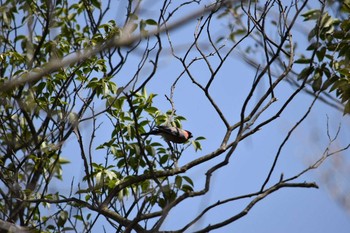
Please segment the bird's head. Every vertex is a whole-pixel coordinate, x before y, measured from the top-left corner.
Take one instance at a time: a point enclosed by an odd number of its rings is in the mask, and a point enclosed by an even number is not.
[[[188,139],[192,138],[193,136],[191,132],[187,130],[184,131],[186,131],[188,135]]]

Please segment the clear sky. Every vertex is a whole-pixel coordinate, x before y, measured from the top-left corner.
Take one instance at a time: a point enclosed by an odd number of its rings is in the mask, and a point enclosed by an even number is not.
[[[292,188],[279,190],[258,203],[245,217],[215,232],[241,232],[248,233],[263,232],[305,233],[314,232],[325,233],[329,232],[348,233],[350,228],[350,215],[331,195],[322,179],[332,166],[332,157],[318,169],[302,176],[298,181],[317,182],[321,189],[312,189]],[[164,229],[172,229],[181,226],[198,213],[208,204],[212,204],[221,199],[258,191],[266,177],[278,148],[289,130],[300,118],[306,111],[312,100],[310,96],[302,94],[297,96],[281,117],[252,136],[241,142],[227,166],[214,174],[210,193],[199,199],[190,199],[176,208],[171,213],[164,225]],[[350,136],[347,130],[350,122],[347,116],[343,117],[341,112],[335,110],[321,103],[317,103],[308,118],[295,132],[284,149],[272,180],[276,182],[282,173],[287,177],[292,176],[306,168],[313,161],[320,156],[328,144],[326,126],[328,115],[331,132],[341,123],[342,129],[336,146],[344,146]],[[185,75],[180,81],[175,92],[175,105],[178,114],[186,117],[187,121],[183,123],[183,127],[191,131],[195,137],[202,136],[207,138],[202,143],[203,151],[196,152],[192,149],[186,151],[179,161],[180,165],[206,154],[217,148],[222,138],[224,131],[224,127],[204,96],[191,82]],[[255,72],[243,63],[238,55],[234,53],[222,68],[211,90],[214,98],[232,123],[236,122],[239,118],[241,107],[254,77]],[[170,94],[170,86],[182,71],[181,65],[170,54],[166,42],[158,71],[147,88],[148,93],[154,92],[158,94],[155,100],[155,105],[165,111],[171,108],[163,94]],[[247,201],[233,203],[208,213],[191,231],[215,222],[241,211],[247,203]],[[193,39],[193,35],[197,21],[193,22],[171,34],[171,39],[180,55],[185,50]],[[193,179],[197,188],[202,188],[206,170],[222,159],[224,155],[217,159],[191,171],[187,174]],[[278,100],[263,119],[272,114],[294,90],[287,84],[282,84],[275,92]],[[209,76],[207,69],[199,63],[193,71],[198,79],[204,82]],[[297,34],[294,40],[299,42],[300,53],[305,47],[305,38]],[[66,166],[82,167],[78,155],[71,158],[73,164]],[[225,24],[221,21],[214,25],[213,30],[219,31],[224,30]],[[67,143],[66,150],[72,152],[76,145]],[[88,138],[89,132],[88,124],[82,131]],[[259,86],[261,93],[265,90],[268,84]],[[73,171],[68,176],[75,175],[78,181],[80,176]],[[102,131],[108,128],[107,124],[101,127]],[[104,133],[106,141],[110,134]],[[192,53],[191,57],[198,56],[198,53]],[[79,174],[79,169],[74,170]],[[103,137],[98,139],[104,141]],[[98,225],[95,230],[99,229]]]

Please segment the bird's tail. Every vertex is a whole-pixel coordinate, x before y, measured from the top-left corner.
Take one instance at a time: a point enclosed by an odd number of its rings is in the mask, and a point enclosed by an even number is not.
[[[141,136],[157,135],[161,132],[158,130],[153,130],[151,131],[146,133],[142,133]]]

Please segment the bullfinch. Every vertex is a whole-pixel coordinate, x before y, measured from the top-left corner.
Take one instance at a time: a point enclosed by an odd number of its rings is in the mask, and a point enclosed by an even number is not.
[[[156,129],[152,130],[151,131],[147,133],[141,134],[143,136],[154,135],[158,135],[162,136],[165,140],[169,142],[180,143],[184,143],[188,141],[192,136],[192,133],[186,130],[181,129],[176,127],[164,126],[157,126]]]

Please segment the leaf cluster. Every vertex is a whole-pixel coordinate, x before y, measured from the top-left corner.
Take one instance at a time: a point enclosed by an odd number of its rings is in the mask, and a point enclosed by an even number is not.
[[[310,51],[312,55],[309,57],[303,57],[295,61],[295,63],[304,64],[309,64],[299,73],[299,79],[303,80],[308,79],[311,84],[314,91],[315,92],[327,90],[331,92],[335,91],[336,95],[345,106],[344,109],[344,114],[350,113],[350,68],[349,64],[350,58],[349,48],[350,34],[350,21],[348,17],[344,19],[331,16],[330,14],[319,9],[314,9],[308,11],[302,15],[305,22],[313,22],[314,28],[311,29],[308,35],[308,39],[311,44],[307,47],[307,51]]]

